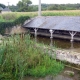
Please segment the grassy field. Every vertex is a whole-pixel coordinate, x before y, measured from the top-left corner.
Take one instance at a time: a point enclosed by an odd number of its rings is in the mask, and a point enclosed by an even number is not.
[[[42,16],[80,16],[80,10],[54,10],[52,11],[42,11]],[[10,13],[6,13],[0,14],[0,21],[11,20],[13,20],[21,16],[28,16],[33,17],[38,16],[38,12],[12,12]]]
[[[44,16],[80,16],[80,10],[57,10],[59,11],[55,10],[57,11],[43,11],[42,14]]]

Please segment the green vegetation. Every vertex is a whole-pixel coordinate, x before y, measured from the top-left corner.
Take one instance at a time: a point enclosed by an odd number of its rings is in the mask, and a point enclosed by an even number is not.
[[[54,10],[52,11],[42,11],[42,16],[80,16],[80,10]],[[3,20],[5,16],[6,18],[9,14],[11,17],[14,16],[12,20],[15,18],[17,18],[21,16],[28,16],[33,17],[38,16],[38,12],[14,12],[10,13],[0,14],[0,22],[2,18]]]
[[[38,12],[14,12],[10,13],[0,14],[0,31],[1,29],[0,33],[3,34],[4,34],[5,28],[7,27],[11,27],[15,25],[22,24],[26,21],[25,20],[29,19],[30,18],[26,16],[30,16],[31,18],[37,16],[38,14]],[[63,10],[65,11],[61,10],[63,11],[42,11],[42,16],[80,16],[80,10]]]
[[[10,13],[0,14],[0,22],[3,21],[7,21],[10,20],[8,21],[15,20],[17,18],[19,18],[21,16],[28,16],[33,17],[38,16],[38,12],[14,12]],[[80,14],[80,10],[55,10],[53,11],[42,11],[42,15],[45,16],[80,16],[79,12]]]
[[[55,11],[43,11],[42,14],[44,16],[80,16],[80,13],[79,15],[80,11],[80,10],[63,10],[59,11],[57,10]]]
[[[0,80],[22,80],[23,77],[28,76],[40,77],[44,77],[44,76],[52,74],[53,75],[57,75],[62,69],[63,71],[64,65],[60,62],[56,62],[58,61],[54,60],[50,57],[49,56],[47,53],[47,51],[44,52],[41,48],[37,47],[35,42],[31,40],[30,41],[30,37],[31,36],[27,35],[21,34],[23,35],[14,36],[1,40],[3,41],[0,45]]]
[[[33,3],[29,0],[23,0],[19,1],[17,5],[18,7],[18,11],[21,12],[31,11],[30,8],[30,4],[31,4]]]
[[[75,75],[71,73],[70,72],[69,76],[72,77]]]
[[[0,25],[0,34],[4,34],[5,33],[5,29],[11,27],[15,26],[16,25],[22,25],[25,21],[29,19],[31,17],[25,16],[21,16],[17,18],[16,17],[15,15],[9,14],[8,15],[4,14],[1,16]]]
[[[18,14],[20,13],[7,13],[3,14],[0,14],[0,22],[10,22],[15,20],[21,17],[28,17],[25,13],[21,14],[22,13]]]
[[[41,7],[42,7],[42,11],[45,11],[45,10],[80,10],[80,4],[41,4]],[[26,11],[29,12],[29,11],[38,11],[38,5],[31,5],[28,7],[27,6],[25,7],[25,6],[22,6],[23,4],[20,0],[17,5],[15,6],[15,10],[13,4],[12,6],[10,6],[10,8],[12,11],[20,11],[21,12],[22,11],[26,12]],[[22,6],[22,8],[20,6]],[[23,8],[23,9],[22,9]]]
[[[5,5],[0,3],[0,7],[3,8],[7,7]]]
[[[15,5],[9,5],[9,9],[10,7],[11,11],[16,12],[27,12],[38,11],[38,5],[32,5],[31,6],[32,2],[31,0],[21,0]],[[42,11],[49,10],[80,10],[80,3],[74,4],[48,4],[42,3],[41,5]],[[8,6],[3,5],[5,4],[0,4],[0,7],[4,8]]]

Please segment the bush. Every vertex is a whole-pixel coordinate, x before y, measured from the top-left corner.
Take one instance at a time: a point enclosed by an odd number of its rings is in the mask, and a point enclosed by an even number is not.
[[[15,26],[16,25],[22,24],[31,17],[27,16],[22,16],[13,21],[11,21],[5,22],[7,21],[3,22],[0,22],[0,34],[4,34],[6,28]]]

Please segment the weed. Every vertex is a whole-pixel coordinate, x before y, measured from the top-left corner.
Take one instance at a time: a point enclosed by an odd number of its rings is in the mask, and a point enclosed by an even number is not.
[[[52,59],[52,57],[51,59],[47,53],[47,51],[43,52],[44,51],[40,49],[42,48],[39,49],[39,47],[37,47],[34,41],[30,40],[30,36],[28,35],[25,36],[23,33],[22,35],[14,36],[11,37],[6,39],[4,42],[4,43],[1,44],[0,49],[0,80],[14,80],[12,79],[16,80],[20,80],[23,79],[24,76],[28,76],[43,77],[50,74],[57,75],[62,69],[63,71],[64,65],[60,62],[56,62],[58,61]]]

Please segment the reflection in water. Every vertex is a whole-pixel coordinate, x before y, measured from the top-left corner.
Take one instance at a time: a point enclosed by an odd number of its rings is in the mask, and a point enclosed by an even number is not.
[[[35,32],[34,37],[35,35],[35,42],[37,42],[37,30],[39,30],[35,28],[34,30]]]
[[[73,50],[74,48],[74,42],[73,41],[69,41],[71,42],[71,48],[69,49]]]
[[[53,45],[53,38],[50,38],[50,47],[54,46]]]
[[[57,48],[61,48],[61,49],[67,49],[67,50],[71,50],[71,47],[73,51],[79,52],[80,53],[80,42],[79,41],[70,42],[70,40],[66,40],[66,39],[64,40],[64,39],[58,39],[58,38],[54,38],[53,40],[50,40],[50,38],[49,37],[35,36],[36,35],[32,36],[32,38],[35,38],[35,41],[39,43],[46,44],[46,45],[50,45],[51,44],[53,46],[54,45],[55,47],[57,47]],[[35,36],[35,37],[34,37]]]
[[[37,35],[35,35],[35,41],[37,44]]]
[[[70,42],[70,40],[66,40],[66,39],[65,40],[62,40],[62,39],[56,39],[55,37],[53,41],[52,39],[50,40],[50,38],[49,37],[40,37],[40,36],[37,36],[37,42],[46,44],[46,45],[52,45],[53,46],[53,45],[56,46],[57,48],[68,49],[68,50],[73,50],[74,51],[80,52],[80,42],[79,41]],[[51,41],[51,42],[50,42]]]

